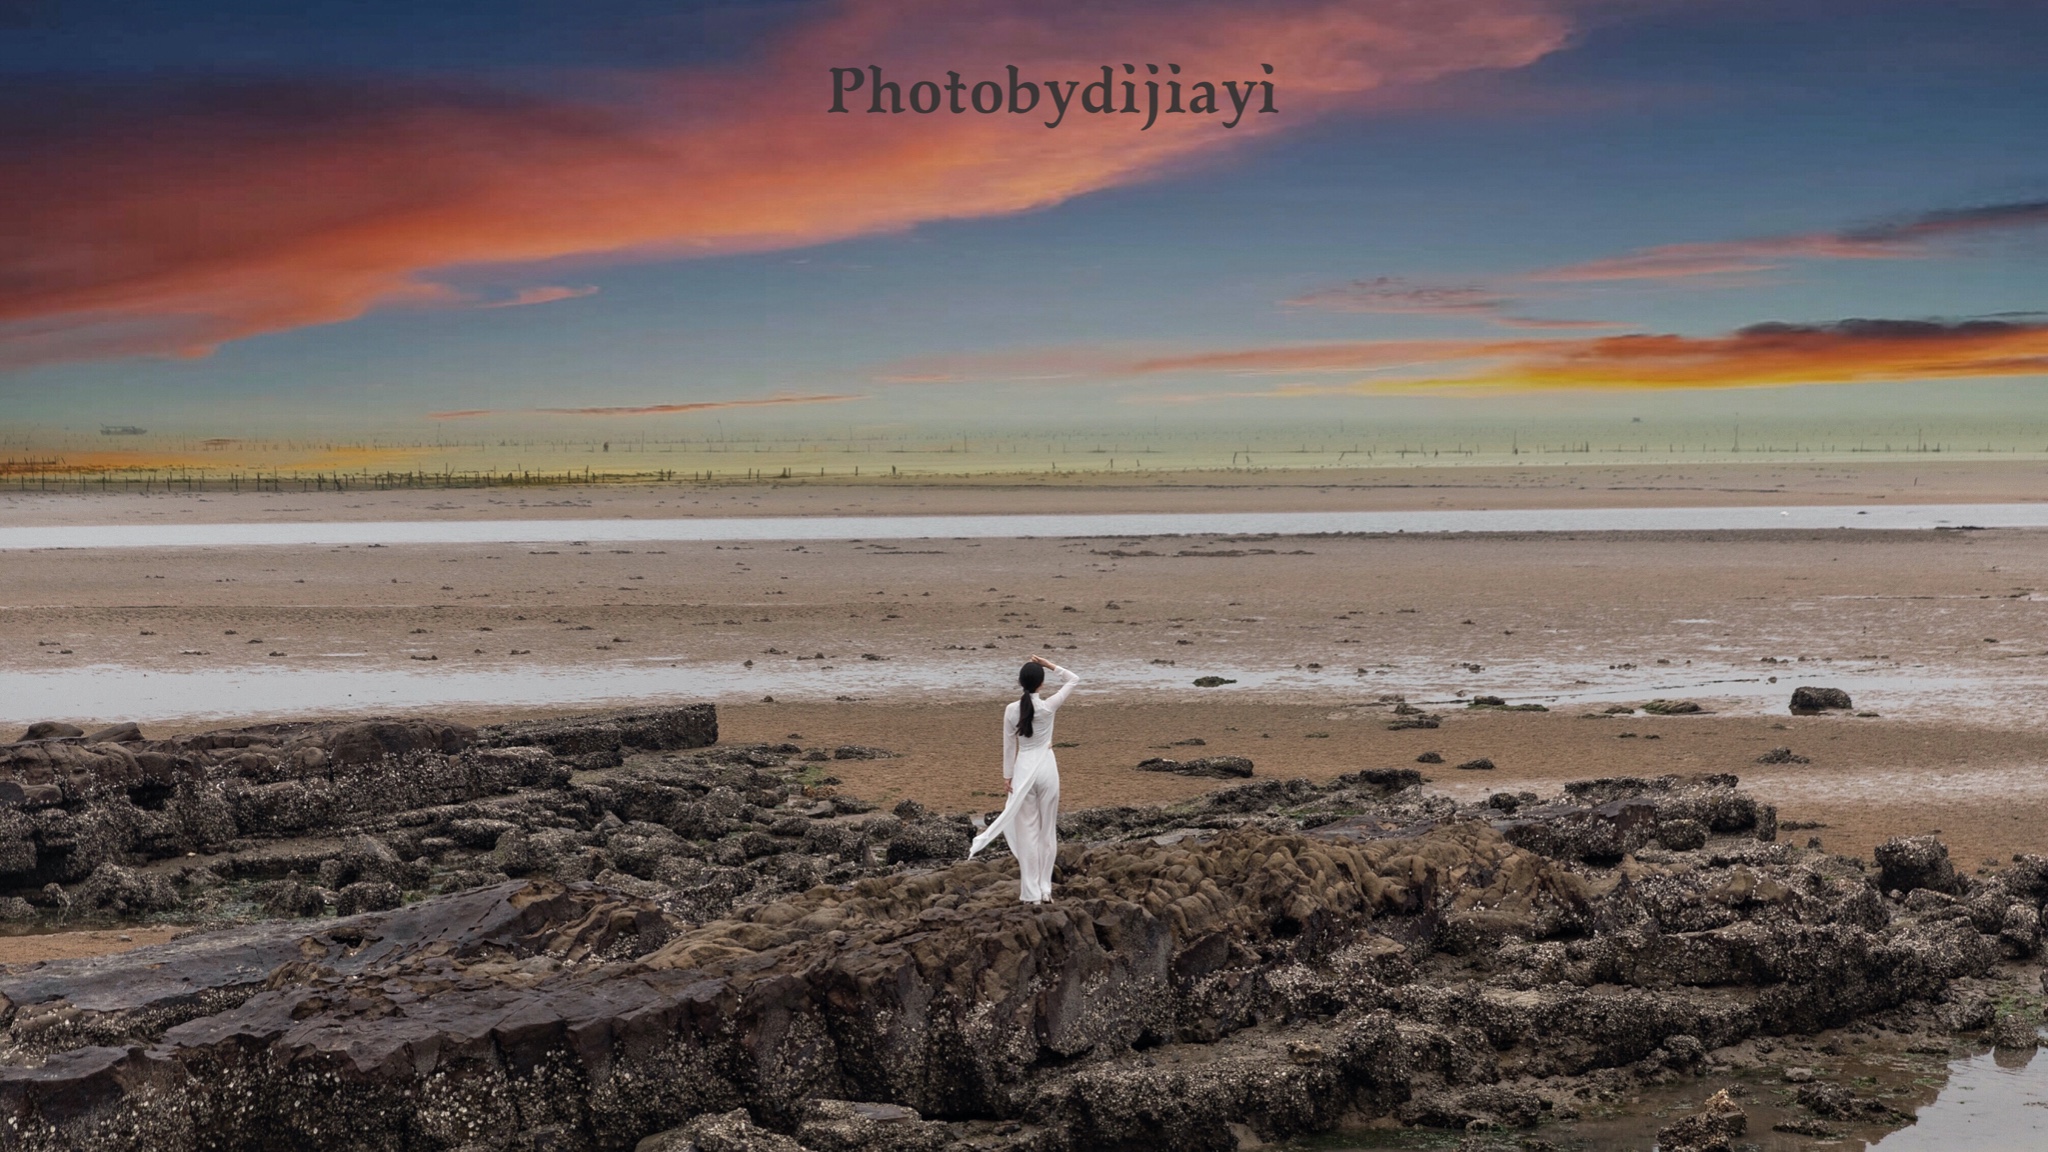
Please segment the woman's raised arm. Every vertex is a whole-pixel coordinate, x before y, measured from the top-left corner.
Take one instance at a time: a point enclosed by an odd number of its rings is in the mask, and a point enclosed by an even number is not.
[[[1055,710],[1066,700],[1080,680],[1077,674],[1056,664],[1050,664],[1051,669],[1062,677],[1064,682],[1051,696],[1040,702],[1039,708],[1049,713]]]

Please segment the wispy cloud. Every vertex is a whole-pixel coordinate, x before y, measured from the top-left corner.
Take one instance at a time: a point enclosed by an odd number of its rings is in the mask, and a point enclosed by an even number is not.
[[[1283,301],[1284,306],[1342,312],[1364,313],[1496,317],[1513,302],[1512,298],[1479,286],[1438,286],[1418,284],[1399,278],[1383,276],[1315,290]]]
[[[1321,0],[842,0],[787,28],[752,61],[576,80],[576,95],[368,79],[335,81],[207,82],[125,89],[15,85],[0,116],[0,366],[99,356],[194,355],[250,335],[349,319],[375,307],[450,300],[438,278],[448,271],[546,262],[763,251],[907,229],[921,223],[1034,210],[1217,154],[1247,139],[1467,71],[1522,67],[1564,46],[1572,29],[1561,0],[1439,0],[1378,4]],[[1082,116],[1049,131],[1035,115],[827,115],[827,67],[878,62],[905,80],[946,70],[993,77],[1014,62],[1030,77],[1076,77],[1121,61],[1179,61],[1191,74],[1244,76],[1273,61],[1287,101],[1282,115],[1250,115],[1233,131],[1207,119],[1166,118],[1142,134],[1124,116]]]
[[[818,394],[760,398],[683,402],[637,405],[564,407],[542,407],[523,409],[469,409],[427,413],[428,418],[441,420],[464,419],[509,415],[541,415],[619,417],[692,413],[713,410],[843,403],[864,400],[866,396],[846,394]]]
[[[1714,389],[2010,377],[2048,376],[2048,324],[1989,319],[1955,321],[1852,319],[1820,324],[1758,323],[1721,336],[1698,337],[1664,334],[1519,341],[1378,341],[1217,351],[1141,361],[1128,366],[1131,374],[1364,375],[1341,383],[1302,382],[1279,385],[1260,394],[1270,396],[1516,391]]]
[[[596,294],[599,290],[596,286],[569,287],[564,286],[538,286],[521,289],[510,298],[484,303],[481,308],[504,308],[529,306],[585,297]]]
[[[1893,222],[1831,232],[1798,234],[1728,241],[1665,245],[1531,273],[1526,279],[1538,282],[1589,282],[1747,276],[1774,270],[1793,260],[1887,260],[1925,258],[1940,251],[1932,242],[1972,234],[2048,226],[2048,201],[2023,201],[1925,213]]]
[[[1077,347],[1055,347],[978,353],[938,354],[902,359],[875,371],[870,378],[874,383],[886,385],[958,384],[976,382],[1006,382],[1027,383],[1098,378],[1128,359],[1099,348]]]
[[[1481,319],[1503,327],[1539,330],[1607,329],[1623,326],[1607,321],[1559,319],[1523,315],[1522,302],[1514,295],[1479,285],[1440,285],[1420,284],[1396,277],[1381,276],[1318,289],[1281,301],[1285,307],[1350,313],[1463,317]]]

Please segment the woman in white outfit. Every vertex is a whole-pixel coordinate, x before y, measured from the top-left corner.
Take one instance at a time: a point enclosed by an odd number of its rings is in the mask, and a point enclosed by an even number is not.
[[[1077,675],[1035,655],[1020,671],[1021,698],[1005,707],[1003,727],[1003,769],[1010,793],[1003,811],[970,845],[970,858],[1000,835],[1006,835],[1020,868],[1020,901],[1037,904],[1051,898],[1052,876],[1056,858],[1059,781],[1057,763],[1051,747],[1055,713],[1080,681]],[[1036,695],[1049,669],[1064,681],[1052,695],[1040,701]]]

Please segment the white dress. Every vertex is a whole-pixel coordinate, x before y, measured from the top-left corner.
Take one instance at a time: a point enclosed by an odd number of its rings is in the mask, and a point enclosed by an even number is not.
[[[1035,904],[1051,897],[1053,871],[1056,858],[1059,779],[1056,759],[1051,747],[1055,714],[1081,679],[1070,671],[1054,665],[1054,669],[1064,682],[1050,697],[1034,702],[1033,735],[1023,738],[1017,732],[1021,701],[1012,701],[1005,709],[1003,724],[1004,777],[1012,783],[1005,808],[970,845],[970,858],[1000,835],[1006,835],[1020,868],[1020,900]]]

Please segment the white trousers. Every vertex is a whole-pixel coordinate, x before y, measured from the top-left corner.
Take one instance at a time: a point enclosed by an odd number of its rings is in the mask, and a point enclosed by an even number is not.
[[[1051,899],[1053,874],[1057,853],[1057,823],[1060,777],[1049,749],[1040,756],[1025,755],[1016,767],[1011,790],[1002,812],[970,845],[970,858],[1000,834],[1006,837],[1020,868],[1020,900],[1031,904]]]

